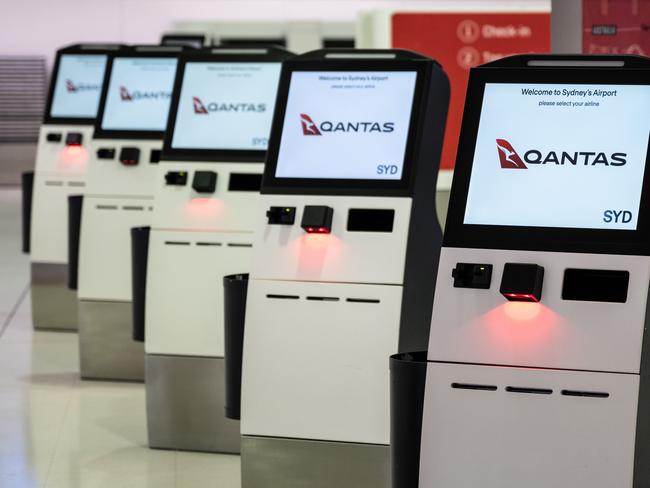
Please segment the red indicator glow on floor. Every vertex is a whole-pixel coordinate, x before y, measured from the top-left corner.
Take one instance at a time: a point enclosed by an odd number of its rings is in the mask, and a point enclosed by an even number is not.
[[[301,239],[303,246],[310,248],[321,248],[325,247],[332,246],[338,247],[338,241],[335,237],[328,233],[315,231],[313,232],[309,232],[303,235]]]
[[[485,315],[483,323],[489,327],[492,337],[496,344],[509,348],[534,348],[542,347],[560,332],[558,325],[560,321],[556,313],[541,303],[520,301],[511,301],[502,304]]]
[[[544,306],[538,303],[524,302],[508,302],[503,305],[503,311],[506,316],[516,321],[527,321],[532,320],[539,316],[543,312]]]
[[[313,227],[309,227],[305,229],[307,233],[318,233],[322,234],[327,233],[331,233],[324,227],[316,227],[318,228]]]
[[[291,252],[297,253],[297,273],[307,279],[320,279],[324,268],[334,266],[341,252],[343,244],[336,236],[328,233],[303,233],[302,236],[290,243]]]
[[[85,164],[87,160],[87,152],[83,146],[77,145],[67,146],[61,150],[61,160],[64,164],[69,165],[78,165]]]
[[[220,212],[222,206],[222,202],[214,198],[192,198],[185,204],[185,210],[190,219],[214,219]]]

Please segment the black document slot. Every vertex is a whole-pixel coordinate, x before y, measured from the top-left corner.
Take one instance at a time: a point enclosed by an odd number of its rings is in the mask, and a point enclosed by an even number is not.
[[[391,209],[350,209],[348,214],[347,231],[354,232],[392,232],[393,228],[395,210]]]
[[[585,269],[570,268],[565,270],[562,293],[562,299],[567,300],[624,303],[626,302],[629,282],[629,271],[624,271]]]
[[[62,134],[60,133],[48,133],[46,136],[46,140],[49,142],[61,142],[62,138]]]
[[[115,148],[99,148],[96,153],[98,159],[109,159],[111,160],[115,158]]]
[[[248,173],[231,173],[229,181],[228,191],[242,191],[259,192],[261,187],[262,174]]]
[[[152,149],[150,153],[150,163],[155,164],[159,163],[161,158],[161,150]]]

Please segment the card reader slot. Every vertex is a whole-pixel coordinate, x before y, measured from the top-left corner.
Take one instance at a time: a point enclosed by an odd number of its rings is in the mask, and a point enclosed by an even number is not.
[[[155,164],[159,163],[161,158],[161,150],[152,149],[150,153],[150,163]]]
[[[504,389],[508,392],[515,393],[533,394],[548,395],[553,393],[552,389],[541,388],[525,387],[508,386]]]
[[[300,297],[297,295],[292,295],[272,294],[267,294],[266,297],[270,299],[281,299],[298,300]]]
[[[143,211],[145,210],[144,206],[122,206],[122,210],[131,211]]]
[[[360,303],[375,304],[379,304],[381,300],[377,299],[373,299],[355,298],[346,298],[346,302],[353,303]]]
[[[231,173],[229,179],[228,191],[240,191],[259,192],[261,187],[262,174],[250,173]]]
[[[611,395],[606,392],[585,391],[579,390],[561,390],[561,394],[565,396],[579,397],[600,398],[607,398]]]
[[[392,209],[374,209],[352,208],[348,211],[347,232],[380,232],[389,233],[393,231],[395,211]]]
[[[492,385],[477,384],[467,383],[459,383],[455,382],[451,384],[451,388],[454,389],[477,390],[480,391],[496,391],[498,386]]]
[[[49,180],[45,181],[45,183],[46,186],[63,186],[64,183],[61,181],[56,181]]]
[[[626,303],[627,297],[629,282],[629,271],[590,269],[569,268],[565,270],[562,291],[562,299],[576,301],[588,301],[618,303]]]
[[[101,210],[118,210],[118,206],[116,205],[95,205],[96,209]]]
[[[196,242],[195,245],[198,246],[212,246],[216,247],[218,246],[222,246],[222,243],[220,242]]]
[[[228,243],[227,246],[230,247],[248,248],[252,248],[254,246],[250,243]]]
[[[340,298],[336,297],[318,296],[308,296],[307,295],[306,300],[313,301],[323,301],[336,302],[340,301]]]
[[[188,241],[164,241],[165,246],[166,245],[179,246],[189,246],[191,243]]]

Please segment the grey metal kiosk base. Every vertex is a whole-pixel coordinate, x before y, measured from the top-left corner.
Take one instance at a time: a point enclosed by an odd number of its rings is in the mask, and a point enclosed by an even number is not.
[[[125,302],[93,301],[81,300],[78,305],[79,309],[79,338],[81,378],[86,379],[129,381],[144,382],[144,347],[143,343],[132,341],[132,302]]]
[[[68,265],[52,263],[31,263],[31,303],[33,326],[35,330],[47,330],[76,331],[78,327],[78,312],[76,291],[68,289]]]
[[[390,488],[390,447],[385,445],[361,444],[250,436],[242,436],[242,488],[281,488],[298,487],[321,488]]]
[[[161,355],[152,355],[146,354],[146,393],[149,446],[153,448],[172,449],[239,454],[240,450],[240,421],[225,418],[225,375],[223,358],[213,358]]]

